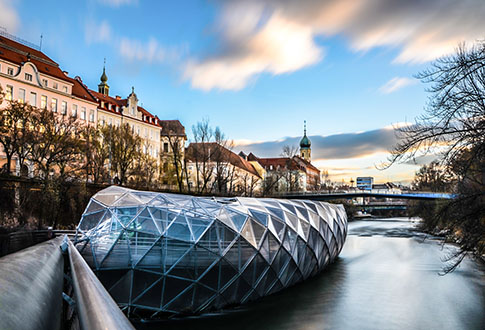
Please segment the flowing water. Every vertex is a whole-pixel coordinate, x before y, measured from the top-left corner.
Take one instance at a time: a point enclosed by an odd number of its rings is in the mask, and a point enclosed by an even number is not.
[[[451,245],[444,245],[440,240],[415,231],[416,220],[404,218],[357,221],[349,222],[349,234],[339,258],[319,275],[312,279],[259,301],[230,311],[186,319],[165,321],[154,324],[135,324],[139,329],[216,329],[238,330],[242,329],[287,330],[340,329],[422,329],[485,330],[485,268],[482,264],[466,258],[457,270],[444,276],[440,275],[445,265],[443,260],[456,248]]]

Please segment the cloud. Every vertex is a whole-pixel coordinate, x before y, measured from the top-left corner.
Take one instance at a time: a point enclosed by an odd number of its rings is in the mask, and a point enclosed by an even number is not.
[[[130,5],[138,3],[138,1],[136,0],[99,0],[100,3],[113,7],[119,7],[125,5]]]
[[[117,50],[121,56],[129,61],[133,61],[145,63],[151,63],[173,61],[178,57],[181,52],[179,49],[166,47],[162,46],[155,38],[149,38],[147,42],[143,42],[138,40],[116,35],[110,24],[106,21],[103,21],[98,24],[92,20],[87,20],[85,27],[85,40],[87,44],[100,43],[107,44],[117,49]]]
[[[185,69],[184,78],[190,79],[192,87],[204,90],[218,89],[239,90],[245,87],[253,77],[261,73],[266,72],[276,75],[291,72],[316,63],[323,57],[323,49],[317,46],[314,40],[311,28],[287,19],[277,14],[271,16],[261,28],[257,28],[257,21],[248,16],[254,9],[248,6],[242,20],[226,19],[223,25],[227,26],[225,38],[226,44],[226,49],[216,56],[200,61],[189,61]]]
[[[167,55],[166,51],[154,38],[150,38],[149,42],[143,43],[139,41],[126,38],[122,38],[119,45],[120,54],[127,59],[131,60],[153,62],[160,62],[164,61]]]
[[[313,159],[341,159],[365,157],[376,153],[387,152],[396,144],[397,140],[394,130],[389,128],[380,129],[356,133],[348,133],[325,136],[310,136]],[[236,144],[234,149],[238,152],[241,150],[247,154],[251,152],[259,157],[276,157],[280,156],[283,146],[287,145],[294,146],[298,146],[301,137],[287,137],[281,140],[250,144],[246,142],[242,145]]]
[[[113,38],[112,28],[107,21],[103,21],[97,25],[94,21],[90,20],[86,22],[85,29],[85,40],[87,44],[98,43],[109,43]]]
[[[380,92],[384,94],[389,94],[407,86],[412,85],[416,83],[416,81],[417,80],[404,77],[394,77],[387,82],[382,86],[379,89]]]
[[[6,29],[10,33],[15,33],[20,25],[20,20],[17,11],[13,6],[12,1],[6,0],[0,0],[0,18],[1,26]]]
[[[347,38],[352,49],[358,51],[366,51],[372,48],[386,46],[398,49],[398,54],[393,61],[397,63],[422,63],[453,52],[458,43],[464,41],[473,42],[482,37],[485,30],[485,2],[481,0],[406,0],[331,0],[327,1],[311,0],[290,1],[286,0],[252,0],[244,1],[229,0],[221,2],[222,10],[214,29],[220,43],[219,47],[212,54],[200,59],[193,59],[188,62],[184,72],[184,78],[190,80],[192,87],[205,90],[216,89],[238,90],[245,87],[261,73],[268,73],[276,75],[295,71],[316,63],[323,58],[324,49],[314,41],[319,36],[342,35]]]

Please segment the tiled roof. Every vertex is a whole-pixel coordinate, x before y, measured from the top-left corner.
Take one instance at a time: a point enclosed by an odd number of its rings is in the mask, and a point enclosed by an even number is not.
[[[83,84],[82,80],[78,77],[74,78],[66,77],[68,81],[69,81],[73,84],[72,89],[72,95],[85,100],[92,102],[97,103],[97,102],[96,98],[92,95],[86,85]]]
[[[114,114],[121,115],[121,113],[116,111],[116,106],[118,106],[120,110],[122,106],[127,106],[128,102],[127,98],[122,99],[120,98],[116,98],[97,92],[93,90],[89,90],[92,95],[99,100],[98,103],[99,103],[98,108],[104,111],[113,113]],[[130,118],[155,126],[159,127],[158,118],[152,114],[142,107],[138,105],[137,109],[143,114],[143,120],[136,118]],[[112,104],[111,109],[109,108],[108,104]]]
[[[159,123],[162,128],[162,136],[173,135],[182,136],[186,136],[185,131],[185,127],[181,124],[179,120],[159,120]]]
[[[59,79],[71,82],[62,71],[59,67],[59,65],[43,53],[42,52],[12,40],[4,36],[0,36],[0,58],[19,65],[25,62],[29,61],[33,63],[41,73],[55,77]]]
[[[196,150],[203,153],[214,154],[214,150],[217,154],[217,150],[220,150],[223,160],[227,162],[256,176],[260,177],[259,173],[256,170],[250,162],[244,159],[230,150],[214,142],[209,143],[190,143],[187,148],[186,157],[189,160],[194,160],[194,154]],[[204,155],[201,156],[204,157]]]
[[[287,157],[267,158],[260,158],[251,153],[247,156],[249,161],[257,161],[263,167],[266,169],[273,165],[273,169],[277,169],[282,168],[280,169],[288,168],[291,170],[301,170],[306,172],[309,170],[320,173],[320,170],[314,166],[309,162],[298,156],[294,156],[291,158]]]

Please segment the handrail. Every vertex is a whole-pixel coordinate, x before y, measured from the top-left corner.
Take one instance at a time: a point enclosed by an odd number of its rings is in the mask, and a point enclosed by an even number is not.
[[[87,264],[70,240],[67,240],[73,285],[79,321],[81,328],[85,330],[118,329],[135,329],[128,319],[123,313]]]

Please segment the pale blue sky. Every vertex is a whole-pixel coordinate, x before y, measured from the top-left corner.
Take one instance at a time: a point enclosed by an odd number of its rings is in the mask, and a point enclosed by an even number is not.
[[[175,1],[112,0],[54,1],[0,0],[0,24],[19,37],[35,43],[43,36],[42,50],[73,76],[79,75],[88,86],[94,89],[98,85],[105,56],[111,94],[126,97],[133,86],[143,106],[163,119],[180,119],[189,133],[192,125],[203,118],[209,118],[212,124],[220,126],[228,137],[237,141],[268,142],[301,135],[304,119],[308,120],[308,134],[322,136],[378,130],[398,122],[408,122],[421,113],[427,97],[423,85],[413,79],[413,75],[427,67],[434,58],[452,51],[459,41],[472,41],[484,36],[485,2],[472,0],[458,2],[450,0],[410,1],[333,0],[325,2],[313,0],[291,1],[276,0],[248,1]],[[383,175],[386,179],[403,180],[410,177],[415,168],[409,166]],[[385,150],[365,152],[365,145],[361,148],[363,156],[376,155],[354,175],[367,175],[365,167],[371,167]],[[332,166],[329,161],[352,162],[356,155],[336,156],[315,152],[331,158],[319,159],[321,166]],[[275,150],[271,156],[277,155],[281,151]]]

